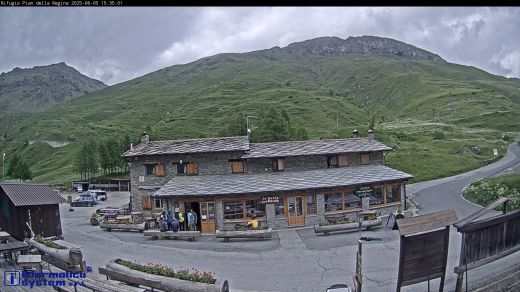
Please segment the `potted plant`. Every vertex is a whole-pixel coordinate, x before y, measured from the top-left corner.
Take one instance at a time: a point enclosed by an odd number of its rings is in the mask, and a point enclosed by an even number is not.
[[[96,213],[94,212],[91,216],[90,220],[90,224],[93,226],[95,226],[99,225],[99,221]]]
[[[192,292],[206,292],[210,291],[219,292],[229,292],[229,284],[227,280],[220,281],[214,278],[214,273],[208,272],[202,272],[195,269],[191,269],[181,268],[176,271],[171,267],[161,264],[148,263],[144,264],[134,261],[119,259],[115,259],[107,263],[107,269],[134,277],[138,277],[149,280],[157,281],[161,283],[161,290],[165,291]]]

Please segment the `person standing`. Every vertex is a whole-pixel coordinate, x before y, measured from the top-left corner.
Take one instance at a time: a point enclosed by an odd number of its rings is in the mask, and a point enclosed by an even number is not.
[[[185,220],[184,215],[182,210],[179,210],[178,214],[178,218],[181,232],[182,231],[184,231],[185,227],[184,229],[184,224]]]
[[[173,215],[172,214],[171,210],[169,210],[167,211],[166,220],[168,228],[168,230],[172,230]]]
[[[194,221],[195,219],[193,215],[193,210],[191,209],[187,212],[188,226],[189,231],[195,231],[194,225],[195,227]]]
[[[191,211],[193,215],[194,219],[194,221],[193,225],[194,231],[197,231],[198,219],[197,213],[192,209]]]

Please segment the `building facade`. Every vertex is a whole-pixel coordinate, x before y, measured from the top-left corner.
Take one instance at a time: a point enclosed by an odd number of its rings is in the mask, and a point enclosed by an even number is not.
[[[209,234],[224,226],[244,223],[254,214],[264,226],[275,228],[310,225],[338,217],[355,217],[360,210],[372,209],[383,214],[394,212],[401,203],[406,209],[405,184],[412,176],[384,165],[384,154],[392,149],[376,140],[371,132],[367,138],[359,138],[261,143],[250,143],[247,137],[232,137],[163,141],[149,141],[148,134],[144,133],[140,144],[123,154],[130,168],[131,194],[131,203],[133,211],[156,212],[168,210],[185,212],[192,208],[199,216],[198,229]]]

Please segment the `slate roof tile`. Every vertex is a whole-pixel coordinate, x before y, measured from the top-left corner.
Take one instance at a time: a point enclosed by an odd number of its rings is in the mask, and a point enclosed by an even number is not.
[[[339,187],[382,182],[396,180],[407,180],[414,177],[412,175],[381,165],[369,165],[365,166],[358,166],[293,172],[289,171],[268,173],[254,174],[215,175],[197,176],[179,176],[172,179],[154,194],[154,196],[194,196],[243,194],[269,192],[280,192],[285,191]]]
[[[21,206],[44,205],[64,203],[68,202],[64,198],[59,195],[47,185],[41,184],[28,184],[6,183],[0,183],[0,187],[13,203],[16,206]]]

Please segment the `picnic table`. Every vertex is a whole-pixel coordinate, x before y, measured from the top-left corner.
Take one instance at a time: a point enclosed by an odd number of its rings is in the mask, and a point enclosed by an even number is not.
[[[8,260],[9,261],[14,261],[16,252],[20,251],[29,250],[30,246],[26,243],[21,241],[14,241],[12,242],[11,242],[0,244],[0,254],[2,254],[4,259]]]

